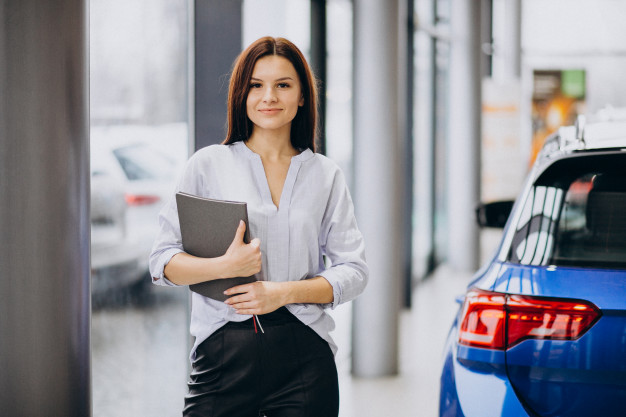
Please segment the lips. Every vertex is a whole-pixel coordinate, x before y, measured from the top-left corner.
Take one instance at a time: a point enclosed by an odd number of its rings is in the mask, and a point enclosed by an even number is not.
[[[277,108],[270,108],[266,109],[259,109],[259,112],[265,114],[272,115],[270,114],[275,114],[281,111],[283,109]]]

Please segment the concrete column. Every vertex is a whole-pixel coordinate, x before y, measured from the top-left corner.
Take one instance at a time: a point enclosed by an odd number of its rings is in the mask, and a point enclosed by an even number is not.
[[[494,44],[493,67],[493,78],[502,81],[519,80],[521,76],[521,0],[494,0],[493,6],[494,10]]]
[[[472,0],[453,0],[451,6],[451,43],[449,69],[449,87],[448,106],[449,112],[447,197],[448,261],[451,266],[459,270],[472,271],[478,267],[479,257],[479,237],[478,228],[475,221],[474,210],[480,197],[481,72],[480,57],[481,25],[480,2]]]
[[[401,255],[403,251],[401,227],[406,231],[409,226],[401,225],[402,213],[401,192],[403,188],[401,179],[404,172],[398,125],[398,5],[397,0],[382,1],[376,0],[354,0],[354,134],[355,204],[359,225],[366,241],[366,251],[370,272],[370,281],[365,293],[355,301],[353,311],[353,329],[352,370],[355,376],[372,377],[396,374],[398,369],[398,315],[402,277]]]
[[[0,413],[4,416],[91,416],[90,351],[90,265],[88,87],[88,23],[87,2],[83,0],[58,0],[53,2],[32,0],[4,0],[0,4],[0,189]]]

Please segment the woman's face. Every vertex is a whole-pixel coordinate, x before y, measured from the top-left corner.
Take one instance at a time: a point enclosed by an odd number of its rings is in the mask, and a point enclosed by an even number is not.
[[[246,101],[247,115],[254,125],[253,130],[257,129],[272,131],[289,130],[299,107],[304,104],[301,87],[297,73],[290,61],[285,58],[274,55],[270,55],[260,58],[255,64],[250,82],[250,89]]]

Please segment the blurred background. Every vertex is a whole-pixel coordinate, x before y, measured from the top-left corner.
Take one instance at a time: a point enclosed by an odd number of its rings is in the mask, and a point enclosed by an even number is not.
[[[315,67],[324,95],[322,150],[341,165],[350,180],[354,181],[353,144],[359,145],[359,137],[353,137],[355,10],[360,3],[347,0],[243,0],[235,12],[215,1],[198,12],[193,3],[180,0],[90,0],[90,89],[92,161],[92,279],[110,281],[107,271],[113,268],[119,279],[120,265],[95,230],[102,227],[93,212],[99,208],[98,163],[111,155],[110,169],[118,162],[124,172],[120,181],[126,200],[126,238],[141,241],[134,284],[96,293],[102,287],[93,282],[93,388],[94,416],[175,415],[181,408],[187,369],[187,291],[148,287],[144,259],[156,226],[156,211],[166,198],[185,158],[202,144],[217,143],[223,139],[224,108],[213,108],[218,120],[210,138],[194,136],[189,124],[205,115],[193,111],[195,79],[192,55],[208,60],[202,49],[215,50],[210,35],[196,35],[194,48],[189,33],[203,13],[226,14],[237,23],[226,37],[241,39],[233,52],[264,35],[284,36],[296,43]],[[451,66],[451,50],[455,32],[453,15],[454,0],[419,0],[401,2],[397,24],[399,66],[400,138],[411,152],[402,174],[408,177],[408,217],[404,229],[409,241],[409,272],[401,275],[399,371],[366,380],[350,375],[351,308],[345,305],[333,313],[337,319],[338,361],[342,375],[342,416],[408,415],[435,415],[440,351],[454,310],[454,297],[462,292],[475,267],[490,256],[498,242],[500,231],[479,231],[480,248],[469,263],[449,264],[455,233],[449,226],[450,204],[458,188],[474,186],[465,182],[450,185],[450,154],[458,142],[470,140],[449,127],[451,109],[463,93],[450,91],[451,77],[458,77]],[[481,0],[477,19],[480,53],[476,55],[480,70],[460,75],[462,83],[479,83],[478,108],[469,110],[480,117],[479,152],[465,156],[479,161],[479,198],[484,201],[513,198],[545,137],[564,123],[572,123],[577,115],[626,104],[626,84],[619,81],[626,68],[626,29],[621,23],[626,16],[626,3],[609,0]],[[215,81],[207,86],[225,92],[228,81],[228,67],[221,72],[212,69]],[[315,53],[321,41],[324,69]],[[377,100],[365,90],[361,100]],[[390,403],[397,407],[392,415],[385,411]],[[101,249],[106,260],[96,265]],[[166,162],[155,164],[157,152]],[[232,63],[234,54],[219,58]]]
[[[91,294],[91,389],[93,416],[180,416],[189,368],[188,290],[151,286],[146,260],[156,233],[158,211],[169,198],[186,159],[198,148],[222,141],[225,132],[226,96],[230,67],[237,54],[255,39],[266,35],[286,37],[300,47],[315,70],[322,91],[320,150],[340,164],[350,183],[360,224],[364,230],[373,274],[370,289],[358,306],[350,303],[334,310],[341,386],[341,416],[436,416],[441,350],[456,307],[455,301],[480,265],[487,261],[499,243],[500,231],[477,229],[473,219],[476,203],[514,198],[545,137],[563,124],[572,123],[578,115],[626,106],[626,83],[620,82],[626,70],[626,2],[613,0],[249,0],[91,0],[87,2],[89,79]],[[392,213],[396,218],[380,227],[380,213]],[[364,134],[381,115],[376,137]],[[372,317],[380,312],[386,319],[382,326]],[[369,171],[383,182],[369,181]],[[378,194],[380,201],[366,205]]]

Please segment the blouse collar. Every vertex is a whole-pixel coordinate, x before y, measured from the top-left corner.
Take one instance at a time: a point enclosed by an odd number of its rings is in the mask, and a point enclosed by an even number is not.
[[[238,141],[231,145],[233,145],[249,158],[255,158],[260,156],[245,145],[244,141]],[[307,148],[297,155],[292,157],[292,161],[303,162],[311,158],[315,155],[309,148]]]

